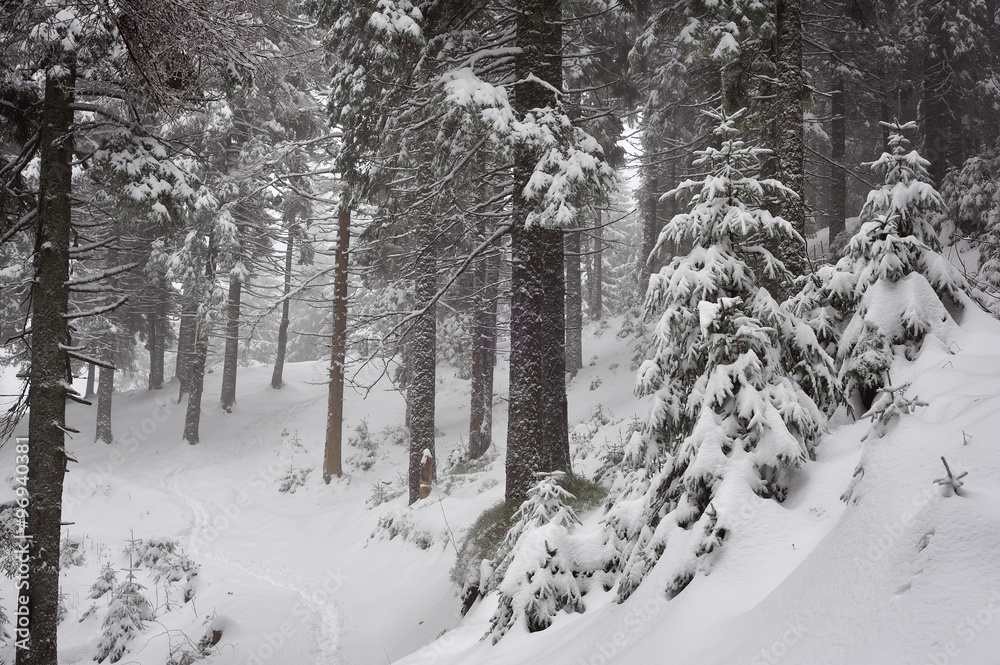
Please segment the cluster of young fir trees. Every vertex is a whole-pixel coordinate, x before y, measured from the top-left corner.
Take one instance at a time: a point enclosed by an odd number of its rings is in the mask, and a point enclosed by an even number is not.
[[[983,294],[995,289],[1000,201],[997,185],[996,10],[990,3],[846,1],[834,7],[797,0],[758,2],[520,0],[510,3],[310,0],[263,6],[249,0],[94,3],[50,1],[5,4],[0,41],[3,158],[0,189],[4,360],[21,365],[29,390],[5,418],[7,435],[29,403],[32,649],[18,652],[18,663],[54,663],[60,500],[67,456],[65,400],[80,400],[69,379],[79,366],[99,367],[97,439],[112,443],[111,403],[115,372],[147,370],[150,390],[164,387],[166,349],[175,348],[179,399],[187,394],[184,438],[196,444],[209,347],[224,346],[222,409],[234,408],[239,347],[267,326],[265,315],[279,307],[272,386],[280,389],[294,300],[315,299],[332,323],[330,403],[325,479],[340,475],[339,446],[348,340],[360,356],[399,361],[410,435],[409,501],[420,498],[420,461],[434,456],[434,395],[441,303],[463,315],[473,389],[468,456],[479,457],[490,447],[493,375],[502,302],[509,302],[510,400],[505,500],[520,516],[496,559],[470,587],[502,596],[491,630],[495,640],[523,618],[529,630],[545,628],[559,609],[583,610],[582,596],[597,583],[627,598],[669,546],[691,553],[670,576],[669,595],[679,593],[737,525],[733,506],[748,500],[784,499],[793,469],[808,458],[829,414],[845,401],[866,409],[886,384],[897,351],[913,356],[942,313],[902,309],[899,328],[885,331],[871,314],[892,290],[933,291],[957,311],[965,284],[938,254],[928,215],[945,212],[958,231],[984,239]],[[573,540],[574,517],[552,473],[570,471],[565,379],[580,368],[584,283],[590,317],[601,318],[609,280],[619,306],[645,300],[648,314],[658,316],[654,356],[640,369],[639,392],[654,395],[652,413],[616,467],[604,538],[597,549]],[[619,239],[621,140],[626,124],[640,137],[638,221]],[[887,153],[875,163],[887,183],[859,204],[871,176],[854,168],[882,143]],[[803,237],[823,225],[830,243],[810,258]],[[848,244],[844,220],[861,208],[861,228]],[[903,148],[907,129],[930,162]],[[353,212],[364,220],[349,258]],[[635,250],[611,250],[608,241],[634,240]],[[348,289],[349,260],[361,290]],[[304,275],[293,265],[323,259]],[[891,118],[918,118],[916,130]]]

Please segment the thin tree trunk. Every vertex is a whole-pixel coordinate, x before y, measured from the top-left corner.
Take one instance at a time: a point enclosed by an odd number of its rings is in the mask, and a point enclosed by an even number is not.
[[[603,319],[603,215],[598,215],[597,224],[592,236],[591,263],[591,270],[588,282],[590,286],[590,315],[593,320]]]
[[[657,262],[651,256],[655,248],[658,237],[659,176],[657,165],[649,163],[642,170],[641,220],[642,226],[642,237],[637,274],[638,297],[640,301],[645,297],[650,273],[658,270]],[[655,146],[654,133],[647,123],[647,130],[648,136],[644,135],[643,143],[647,155],[646,160],[651,161]]]
[[[583,367],[582,348],[582,295],[581,272],[581,231],[569,231],[564,237],[566,251],[565,260],[565,279],[566,287],[565,310],[566,342],[566,370],[572,378]]]
[[[846,122],[845,83],[843,79],[838,78],[835,82],[832,94],[831,149],[831,159],[833,163],[830,168],[829,209],[828,237],[832,247],[838,235],[845,231],[846,208],[846,171],[845,167],[846,147]]]
[[[497,272],[494,266],[495,254],[491,253],[482,259],[476,268],[474,297],[478,303],[475,312],[475,327],[473,345],[469,444],[469,459],[477,459],[485,453],[492,443],[492,416],[494,372],[496,356],[496,326]]]
[[[164,376],[164,339],[163,320],[160,315],[160,302],[156,302],[152,311],[146,315],[148,332],[147,348],[149,355],[149,367],[148,390],[157,390],[162,389]]]
[[[807,270],[805,235],[804,155],[803,121],[804,115],[804,89],[801,8],[800,0],[777,0],[776,13],[777,65],[777,95],[775,101],[775,114],[778,179],[796,194],[795,198],[789,197],[781,203],[781,214],[803,239],[799,241],[786,240],[781,243],[779,254],[787,269],[794,275],[803,275]]]
[[[538,227],[524,228],[532,204],[523,198],[523,189],[534,171],[538,156],[525,147],[515,152],[511,244],[511,308],[510,397],[506,470],[505,500],[509,506],[518,506],[536,481],[535,472],[554,470],[553,463],[563,456],[561,451],[569,443],[560,441],[556,433],[566,429],[561,401],[565,399],[565,388],[554,395],[559,382],[564,383],[565,369],[564,336],[562,231]],[[533,109],[556,106],[554,90],[562,87],[560,47],[562,43],[561,4],[559,0],[521,0],[513,4],[517,17],[515,45],[519,50],[514,57],[515,77],[522,83],[514,88],[513,108],[517,117],[522,118]]]
[[[426,450],[436,460],[434,434],[435,420],[436,320],[435,308],[431,307],[416,320],[409,334],[410,360],[410,379],[407,390],[408,404],[410,411],[409,488],[409,504],[420,499],[420,476],[422,461]],[[417,251],[423,253],[418,261],[415,289],[415,306],[418,310],[428,306],[436,292],[436,251],[434,245],[435,236],[432,219],[426,217],[419,220],[416,235],[418,246]]]
[[[239,346],[239,329],[240,323],[242,282],[239,277],[230,275],[227,305],[227,320],[221,395],[221,407],[227,412],[231,412],[232,408],[236,401],[237,373]]]
[[[84,398],[89,400],[95,396],[95,384],[96,366],[92,363],[88,363],[87,372],[86,388]]]
[[[41,113],[39,150],[40,154],[34,295],[32,302],[31,362],[28,395],[30,405],[29,440],[24,451],[19,443],[17,453],[25,456],[27,468],[26,490],[31,499],[27,507],[25,529],[29,586],[18,592],[16,616],[28,616],[28,631],[12,630],[19,646],[16,650],[16,665],[54,665],[57,661],[57,636],[59,593],[59,562],[62,496],[67,460],[65,449],[65,417],[66,385],[70,378],[68,358],[61,346],[71,344],[67,322],[71,213],[73,138],[73,89],[75,85],[75,61],[48,70]]]
[[[348,266],[351,216],[349,197],[345,191],[338,216],[338,239],[335,257],[336,266],[331,348],[332,346],[328,408],[328,417],[324,458],[324,481],[328,484],[334,475],[340,477],[342,473],[342,442],[343,420],[344,380],[346,356],[348,299]]]
[[[101,367],[98,389],[98,396],[96,423],[96,432],[95,441],[109,444],[113,443],[112,420],[112,406],[114,386],[114,370],[106,367]]]
[[[185,293],[179,328],[177,348],[176,369],[175,373],[179,382],[178,404],[190,390],[191,367],[195,352],[195,338],[197,323],[198,304],[193,295]]]
[[[289,321],[289,296],[291,289],[291,279],[294,239],[294,228],[290,223],[287,235],[286,242],[285,269],[283,292],[282,316],[278,333],[276,357],[271,383],[272,388],[280,389],[283,382],[283,369],[286,351]]]

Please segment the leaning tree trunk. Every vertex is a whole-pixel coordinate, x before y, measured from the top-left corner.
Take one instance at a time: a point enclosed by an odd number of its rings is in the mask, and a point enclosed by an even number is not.
[[[566,370],[572,378],[583,367],[582,348],[582,294],[581,271],[581,231],[571,231],[564,235],[565,251],[565,281],[566,287],[565,310],[566,344],[565,342]]]
[[[555,470],[554,462],[562,457],[568,442],[560,441],[558,432],[565,431],[563,403],[566,390],[557,390],[565,375],[564,333],[562,231],[538,226],[524,227],[532,203],[524,199],[523,192],[538,162],[538,154],[524,146],[515,152],[511,240],[510,391],[505,498],[508,506],[516,506],[523,502],[536,479],[535,472]],[[560,0],[520,0],[514,3],[517,19],[515,45],[519,50],[514,57],[515,77],[521,83],[514,88],[513,108],[517,117],[524,118],[532,109],[558,106],[554,90],[562,87],[560,49],[562,44],[561,5]]]
[[[227,412],[231,412],[232,408],[236,401],[237,373],[239,342],[239,326],[241,307],[241,300],[242,280],[237,276],[231,274],[230,279],[227,302],[227,318],[221,396],[221,407]]]
[[[27,445],[17,444],[17,464],[23,459],[27,469],[25,488],[29,500],[24,528],[27,547],[28,587],[19,587],[16,616],[27,616],[28,625],[22,633],[19,621],[11,631],[17,641],[16,665],[54,665],[57,661],[57,638],[59,591],[59,563],[62,497],[67,461],[65,449],[65,404],[69,374],[68,358],[62,345],[71,345],[67,322],[71,212],[73,137],[73,90],[75,83],[75,62],[48,69],[40,121],[38,207],[35,246],[35,281],[32,288],[31,355],[28,396],[30,407]]]
[[[783,200],[780,213],[802,237],[802,241],[788,240],[782,242],[779,249],[779,256],[793,275],[801,275],[807,272],[805,237],[804,154],[803,120],[804,116],[804,89],[801,8],[801,0],[777,0],[776,14],[777,64],[777,93],[775,101],[775,115],[778,179],[797,196]]]
[[[285,269],[283,291],[282,315],[279,327],[275,364],[272,376],[271,385],[273,389],[281,389],[283,382],[283,371],[288,335],[292,264],[294,240],[294,228],[290,223],[286,240]]]
[[[485,453],[492,443],[492,414],[494,373],[496,354],[496,308],[498,275],[494,265],[496,258],[492,252],[481,259],[476,269],[474,297],[477,301],[473,339],[469,450],[469,459],[477,459]]]
[[[845,81],[839,76],[834,84],[831,101],[832,118],[831,123],[831,155],[829,199],[829,213],[828,236],[831,247],[833,247],[837,237],[845,231],[846,209],[846,169],[845,165],[846,149],[846,126]]]
[[[344,387],[347,333],[348,293],[348,267],[351,217],[349,196],[346,191],[343,195],[338,216],[338,227],[337,246],[335,254],[335,278],[332,329],[330,380],[328,399],[328,415],[324,456],[324,481],[328,484],[334,475],[340,477],[342,473],[342,443]]]
[[[98,385],[98,394],[95,441],[107,444],[113,443],[112,420],[112,407],[114,384],[114,369],[107,367],[101,367]]]
[[[407,389],[407,396],[410,419],[410,440],[408,473],[409,503],[413,503],[421,498],[421,465],[426,450],[436,460],[434,435],[435,419],[436,321],[435,308],[430,304],[436,292],[436,273],[437,269],[433,222],[429,217],[424,217],[419,220],[416,232],[419,253],[415,289],[415,306],[418,311],[427,308],[415,321],[409,333],[410,380]]]

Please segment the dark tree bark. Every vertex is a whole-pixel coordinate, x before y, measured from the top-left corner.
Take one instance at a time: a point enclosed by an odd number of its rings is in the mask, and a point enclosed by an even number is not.
[[[846,148],[846,126],[845,81],[839,77],[834,83],[831,108],[832,112],[831,131],[831,159],[833,163],[830,168],[829,206],[829,217],[828,232],[829,240],[832,246],[838,235],[845,231],[846,207],[846,170],[845,166]]]
[[[798,196],[782,201],[781,214],[803,238],[803,242],[783,241],[779,249],[779,256],[793,275],[803,275],[807,270],[806,247],[805,242],[804,151],[803,123],[804,111],[804,92],[801,7],[801,0],[777,0],[776,7],[777,94],[775,101],[776,148],[778,179]]]
[[[564,281],[561,230],[525,226],[531,203],[523,198],[523,190],[537,163],[537,155],[523,146],[515,153],[512,221],[510,394],[505,499],[508,505],[515,506],[523,502],[537,472],[555,470],[559,460],[568,459],[568,440],[559,439],[565,431],[565,355],[562,347],[564,339]],[[533,108],[555,107],[557,101],[552,89],[562,87],[560,50],[562,41],[560,0],[521,0],[514,3],[517,35],[514,44],[520,49],[514,57],[516,79],[522,82],[514,88],[513,107],[517,117],[523,117]]]
[[[198,302],[189,294],[185,294],[180,318],[175,375],[178,379],[179,385],[178,404],[190,390],[191,370],[192,361],[195,354],[195,337],[197,322]]]
[[[348,265],[350,238],[350,224],[351,218],[349,197],[345,192],[338,215],[338,239],[335,258],[336,263],[332,327],[330,379],[328,405],[328,416],[324,457],[324,481],[328,484],[334,475],[340,477],[342,473],[341,451],[342,446],[344,386],[347,335],[348,291]]]
[[[651,256],[656,246],[659,232],[658,214],[660,185],[659,180],[658,165],[651,163],[647,163],[641,170],[642,181],[640,211],[642,227],[642,242],[638,259],[639,263],[636,276],[638,293],[638,297],[640,301],[645,297],[650,273],[659,269]],[[648,136],[644,136],[643,142],[646,153],[645,161],[652,162],[655,146],[654,131],[647,125]]]
[[[420,499],[420,472],[425,449],[436,459],[434,435],[435,423],[436,318],[435,307],[429,306],[437,290],[436,275],[437,269],[434,226],[432,219],[425,217],[419,220],[415,232],[420,256],[417,261],[415,284],[415,306],[417,310],[428,309],[417,318],[408,334],[409,342],[410,379],[407,389],[408,406],[410,415],[409,482],[409,504]]]
[[[51,68],[46,79],[41,115],[38,211],[35,244],[36,258],[32,305],[31,360],[28,395],[30,410],[27,448],[24,452],[27,467],[26,489],[29,497],[25,530],[28,553],[29,587],[19,591],[17,617],[24,611],[29,620],[28,631],[11,630],[18,642],[24,639],[24,648],[16,648],[16,665],[54,665],[57,661],[57,635],[59,592],[59,561],[62,495],[67,459],[65,448],[65,418],[66,384],[70,379],[68,359],[60,345],[70,344],[67,320],[71,213],[73,138],[73,88],[75,84],[75,62],[69,61],[60,68]]]
[[[598,215],[596,227],[592,235],[592,247],[590,251],[590,274],[588,280],[590,300],[589,305],[591,319],[598,320],[603,319],[603,215]]]
[[[286,351],[289,321],[289,297],[291,289],[291,279],[295,232],[294,225],[290,223],[286,239],[285,269],[283,291],[282,316],[278,333],[276,357],[271,383],[272,388],[280,389],[283,382],[283,369]]]
[[[220,406],[229,413],[236,401],[237,375],[239,344],[239,328],[240,324],[242,281],[236,276],[231,276],[229,286],[227,302],[227,320]]]
[[[492,417],[494,374],[496,354],[497,284],[499,276],[496,267],[497,256],[493,252],[482,259],[476,268],[474,293],[478,303],[475,312],[475,328],[473,339],[471,395],[469,446],[469,459],[478,459],[487,451],[492,443]]]
[[[566,370],[572,378],[583,367],[582,348],[582,295],[581,272],[581,231],[570,231],[564,235],[565,251],[565,279],[566,287],[565,310],[566,341],[565,345],[566,361]]]
[[[98,394],[95,441],[109,444],[113,443],[112,420],[112,406],[114,386],[114,370],[106,367],[101,367],[98,389]]]
[[[189,392],[185,420],[183,439],[193,446],[201,440],[199,432],[200,426],[201,404],[204,387],[204,378],[209,344],[210,328],[207,321],[199,320],[196,326],[190,369]]]
[[[164,374],[165,321],[165,306],[157,290],[157,300],[152,311],[146,315],[148,332],[147,339],[147,349],[149,353],[149,371],[148,384],[149,390],[159,390],[163,388]]]

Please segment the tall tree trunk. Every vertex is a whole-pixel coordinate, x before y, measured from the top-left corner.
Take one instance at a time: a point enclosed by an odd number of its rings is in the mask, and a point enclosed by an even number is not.
[[[57,636],[59,593],[59,562],[62,495],[67,460],[64,435],[66,386],[70,378],[68,359],[61,345],[71,344],[67,322],[71,212],[73,140],[73,90],[75,83],[75,63],[71,60],[48,70],[41,113],[38,212],[37,216],[35,280],[32,288],[31,355],[28,396],[30,407],[27,450],[18,445],[18,455],[24,454],[27,466],[26,490],[29,497],[25,527],[29,586],[18,592],[16,616],[28,616],[27,630],[22,633],[19,624],[11,631],[17,640],[16,665],[54,665],[57,661]]]
[[[641,213],[642,236],[637,275],[637,294],[640,301],[645,297],[650,273],[659,270],[651,256],[656,246],[659,231],[658,218],[659,194],[660,188],[658,166],[652,163],[655,146],[655,131],[647,124],[643,139],[644,150],[646,154],[644,158],[647,163],[641,170],[642,186],[640,215]]]
[[[568,449],[568,441],[560,441],[556,432],[565,430],[564,389],[554,395],[558,383],[565,380],[565,354],[561,348],[564,337],[562,231],[538,227],[524,228],[531,204],[523,198],[523,191],[537,164],[538,155],[523,146],[515,153],[511,242],[511,312],[510,393],[505,498],[508,505],[516,506],[523,502],[535,481],[535,472],[554,470],[553,462],[563,457],[562,448]],[[562,42],[561,6],[560,0],[520,0],[515,3],[517,53],[514,57],[515,77],[521,83],[514,88],[513,108],[517,117],[522,118],[534,108],[556,107],[557,99],[552,89],[562,87],[560,50]],[[559,307],[553,306],[558,297]]]
[[[781,214],[802,237],[802,241],[787,240],[782,242],[779,251],[780,257],[793,275],[803,275],[807,270],[805,235],[804,155],[803,119],[804,115],[804,90],[801,9],[801,0],[777,0],[776,11],[777,67],[777,93],[775,101],[775,114],[778,179],[795,193],[797,197],[784,200],[781,206]]]
[[[582,348],[582,295],[581,272],[581,231],[570,231],[564,235],[565,249],[565,279],[566,287],[565,312],[566,340],[565,344],[566,362],[566,369],[571,378],[583,367]]]
[[[88,363],[87,371],[86,386],[84,398],[88,400],[95,396],[95,382],[96,366],[92,363]]]
[[[603,319],[603,215],[599,214],[597,218],[597,224],[592,236],[592,246],[590,254],[591,268],[588,283],[590,287],[590,301],[589,305],[590,315],[593,320]]]
[[[277,342],[276,358],[271,383],[272,388],[280,389],[283,382],[283,369],[286,351],[289,322],[289,297],[291,289],[291,280],[294,238],[294,228],[290,223],[286,239],[285,272],[284,276],[282,313]]]
[[[151,311],[146,314],[148,332],[147,337],[147,348],[149,355],[149,364],[148,387],[149,391],[162,389],[164,374],[164,340],[163,320],[160,315],[160,304],[158,300]]]
[[[195,355],[195,338],[197,325],[198,307],[197,299],[191,294],[185,293],[182,308],[178,334],[176,367],[175,374],[179,382],[178,404],[190,390],[191,371],[192,361]]]
[[[227,319],[221,394],[221,407],[227,412],[231,412],[232,408],[236,401],[237,374],[239,345],[239,332],[241,309],[241,301],[242,281],[238,276],[230,275],[227,303]]]
[[[434,434],[435,422],[436,318],[435,307],[430,307],[416,319],[409,333],[410,378],[407,390],[408,406],[410,413],[409,486],[409,504],[420,499],[420,474],[425,450],[436,460]],[[418,246],[417,251],[421,253],[416,265],[415,304],[417,311],[428,306],[437,290],[436,277],[437,270],[434,227],[432,219],[424,217],[419,220],[416,232]]]
[[[348,291],[348,265],[350,238],[350,223],[351,219],[349,195],[345,192],[342,198],[338,216],[338,239],[335,257],[336,268],[332,327],[330,379],[328,405],[328,416],[324,457],[324,481],[328,484],[334,475],[340,477],[342,473],[341,451],[342,447],[344,386],[347,335]]]
[[[98,397],[96,423],[96,432],[95,441],[109,444],[113,443],[112,420],[112,406],[114,386],[114,370],[107,367],[101,367],[98,389]]]
[[[187,404],[183,439],[193,446],[200,442],[200,426],[201,404],[204,387],[204,378],[208,351],[210,331],[209,322],[200,319],[197,323],[190,367],[190,388]]]
[[[469,459],[478,459],[486,452],[492,443],[492,416],[494,371],[496,355],[496,308],[498,275],[494,265],[496,258],[494,253],[490,253],[481,260],[476,269],[474,297],[478,303],[475,310],[475,328],[473,336],[472,371],[469,446]]]
[[[832,247],[838,235],[845,231],[846,208],[846,170],[845,166],[846,148],[846,124],[845,83],[843,79],[838,77],[834,84],[831,108],[832,112],[831,131],[831,159],[833,163],[830,168],[829,209],[829,220],[828,231],[829,241]]]

